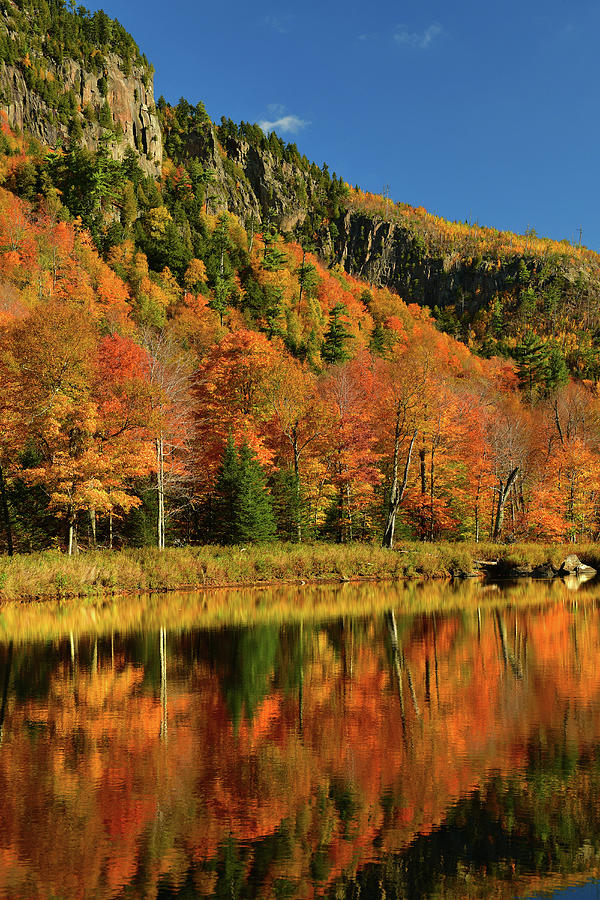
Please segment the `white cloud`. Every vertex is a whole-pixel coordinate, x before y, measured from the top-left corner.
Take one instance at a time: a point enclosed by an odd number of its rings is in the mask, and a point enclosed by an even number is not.
[[[413,32],[403,25],[399,25],[394,33],[394,41],[400,45],[411,47],[415,49],[424,50],[428,49],[437,37],[438,38],[443,32],[443,27],[438,23],[433,23],[421,32]]]
[[[285,115],[274,121],[261,120],[258,124],[264,132],[276,131],[278,132],[295,134],[311,123],[301,119],[294,115]]]
[[[286,34],[290,32],[292,28],[295,16],[289,12],[277,15],[269,15],[264,18],[265,24],[281,34]]]

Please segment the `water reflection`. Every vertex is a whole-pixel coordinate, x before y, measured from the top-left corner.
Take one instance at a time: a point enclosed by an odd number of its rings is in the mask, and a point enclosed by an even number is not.
[[[0,897],[272,898],[324,896],[334,898],[530,897],[568,886],[573,889],[600,875],[600,665],[600,614],[594,593],[537,607],[504,606],[470,585],[468,597],[482,601],[461,611],[400,612],[403,602],[371,615],[280,622],[265,620],[248,627],[186,628],[176,619],[144,628],[76,630],[68,616],[45,640],[28,641],[10,633],[0,647]]]

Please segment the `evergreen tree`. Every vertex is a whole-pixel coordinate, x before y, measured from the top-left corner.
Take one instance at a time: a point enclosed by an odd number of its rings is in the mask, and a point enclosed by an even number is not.
[[[262,467],[245,441],[239,452],[239,473],[234,508],[235,513],[234,526],[234,533],[236,542],[240,543],[268,541],[275,535],[275,523],[270,498],[266,489],[266,479]]]
[[[536,312],[537,304],[537,298],[535,292],[531,286],[528,286],[521,294],[519,308],[520,313],[524,321],[528,323],[531,322]]]
[[[285,252],[278,246],[279,236],[276,231],[270,231],[266,232],[263,236],[264,244],[263,268],[268,271],[278,271],[283,268],[287,260]]]
[[[111,130],[113,127],[113,118],[111,109],[108,101],[105,101],[103,105],[100,109],[98,116],[98,121],[101,126],[106,129]]]
[[[213,233],[212,241],[217,261],[218,269],[218,274],[222,277],[230,272],[228,256],[231,246],[229,234],[229,215],[225,212],[220,215],[217,225]]]
[[[238,453],[230,434],[225,450],[217,484],[218,500],[216,508],[216,536],[223,543],[231,544],[240,543],[255,543],[269,540],[274,536],[276,527],[270,498],[266,488],[266,478],[262,468],[248,444],[244,442]]]
[[[232,537],[235,515],[235,502],[237,485],[239,478],[239,460],[232,434],[230,432],[225,449],[216,486],[217,498],[215,505],[215,536],[221,543],[233,543]]]
[[[531,400],[542,384],[546,383],[548,371],[548,352],[545,342],[532,331],[527,331],[522,340],[514,349],[513,353],[517,366],[517,371],[520,387]]]
[[[388,349],[386,345],[384,328],[380,322],[376,322],[373,328],[371,335],[369,347],[372,353],[378,356],[383,357]]]
[[[503,303],[501,298],[497,295],[494,298],[491,309],[492,313],[490,325],[493,336],[498,339],[502,338],[505,330]]]
[[[319,279],[315,266],[306,262],[304,257],[302,264],[296,270],[300,286],[300,291],[299,302],[301,302],[303,295],[307,297],[316,297],[319,284]]]
[[[347,321],[343,317],[347,310],[344,304],[338,303],[331,310],[329,325],[325,337],[322,349],[322,356],[325,361],[329,363],[338,363],[350,359],[351,354],[348,349],[348,344],[352,337],[347,327]]]
[[[227,303],[231,292],[232,286],[228,280],[219,276],[217,277],[209,304],[210,308],[217,312],[220,317],[220,323],[222,326],[224,316],[227,311]]]
[[[552,392],[556,391],[569,382],[569,371],[562,353],[559,347],[553,346],[549,352],[548,357],[546,376],[546,386],[548,391]]]
[[[280,470],[271,477],[271,497],[272,505],[277,524],[277,533],[281,538],[291,541],[296,541],[303,536],[308,527],[306,504],[301,484],[293,471],[285,470]]]

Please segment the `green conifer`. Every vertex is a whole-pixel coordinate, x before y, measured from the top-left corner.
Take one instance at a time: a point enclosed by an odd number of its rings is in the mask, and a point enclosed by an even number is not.
[[[270,498],[266,489],[266,480],[264,472],[250,447],[245,441],[239,452],[239,466],[234,507],[234,534],[236,543],[255,543],[267,541],[275,535],[275,523]]]
[[[325,361],[329,363],[338,363],[350,359],[351,354],[348,349],[348,344],[352,336],[347,327],[347,321],[343,317],[347,310],[344,304],[338,303],[331,310],[329,325],[325,337],[322,349],[322,356]]]
[[[232,434],[230,432],[225,449],[216,486],[217,498],[215,505],[215,537],[222,543],[233,543],[232,534],[234,526],[236,493],[239,476],[239,460]]]
[[[385,355],[388,348],[385,339],[385,330],[380,322],[376,322],[374,326],[371,334],[369,347],[373,354],[382,357]]]
[[[225,449],[217,483],[218,498],[215,511],[215,536],[223,543],[229,544],[242,543],[256,543],[268,540],[274,536],[276,528],[271,502],[266,487],[266,479],[263,469],[246,441],[238,451],[230,434]]]
[[[522,340],[514,349],[513,353],[517,366],[517,371],[520,387],[531,400],[539,387],[546,382],[548,367],[548,350],[544,341],[532,331],[527,331]]]

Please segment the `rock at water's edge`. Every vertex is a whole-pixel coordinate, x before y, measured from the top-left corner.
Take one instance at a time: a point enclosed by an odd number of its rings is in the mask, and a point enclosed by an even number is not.
[[[576,554],[570,554],[562,563],[558,574],[561,576],[574,574],[580,576],[584,575],[591,576],[596,574],[596,570],[580,561]]]

